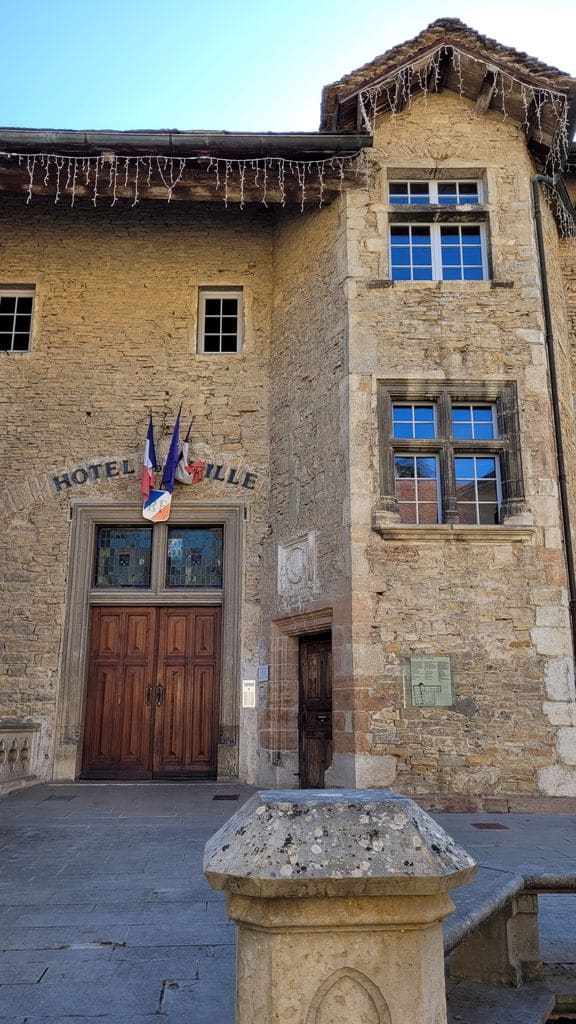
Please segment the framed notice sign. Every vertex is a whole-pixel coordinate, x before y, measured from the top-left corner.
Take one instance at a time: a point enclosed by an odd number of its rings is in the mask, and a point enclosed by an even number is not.
[[[449,656],[415,655],[405,659],[404,667],[405,697],[405,705],[417,707],[450,707],[454,704],[451,665]]]

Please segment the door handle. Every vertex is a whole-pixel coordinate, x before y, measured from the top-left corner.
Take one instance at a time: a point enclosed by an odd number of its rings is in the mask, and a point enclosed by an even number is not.
[[[164,697],[164,688],[162,684],[158,683],[156,687],[156,707],[162,706]]]
[[[151,707],[152,693],[152,684],[148,684],[146,688],[145,703],[145,707],[150,708]]]

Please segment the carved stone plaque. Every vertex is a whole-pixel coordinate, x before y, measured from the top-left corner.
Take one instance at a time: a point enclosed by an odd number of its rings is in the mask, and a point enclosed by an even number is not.
[[[278,595],[290,600],[301,600],[312,596],[314,592],[315,572],[315,533],[311,531],[278,547]]]

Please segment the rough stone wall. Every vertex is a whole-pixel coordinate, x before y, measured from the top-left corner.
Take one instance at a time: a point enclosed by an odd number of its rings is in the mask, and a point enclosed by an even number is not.
[[[342,201],[305,213],[278,213],[275,234],[273,336],[271,354],[270,441],[271,475],[270,528],[263,600],[270,619],[301,616],[300,633],[312,632],[317,628],[310,617],[320,606],[333,609],[333,642],[335,729],[339,733],[339,715],[349,695],[349,678],[346,674],[349,611],[348,470],[346,347],[347,342],[346,243]],[[278,650],[284,642],[272,632],[269,649],[262,656],[273,665],[273,674],[263,699],[268,710],[261,717],[261,780],[293,785],[297,762],[297,666],[293,662],[295,651]],[[293,559],[298,539],[307,538],[300,557],[304,570],[300,582],[293,574],[278,586],[278,558]],[[270,768],[270,751],[276,746],[283,752],[278,768]]]
[[[533,172],[519,128],[495,114],[477,116],[471,104],[450,93],[417,100],[393,121],[380,121],[371,158],[383,168],[372,190],[348,194],[351,274],[356,276],[350,307],[350,403],[354,675],[357,784],[393,784],[413,793],[521,793],[576,794],[576,772],[569,751],[560,775],[549,772],[558,757],[558,704],[562,716],[574,716],[574,690],[551,412],[548,391],[540,285],[529,182]],[[523,543],[463,542],[453,540],[384,539],[371,529],[371,515],[379,500],[376,388],[377,379],[472,381],[508,380],[517,382],[527,512],[521,522],[535,524],[534,536]],[[402,177],[401,168],[434,170],[475,168],[486,181],[489,209],[489,236],[494,280],[511,282],[513,287],[492,287],[490,282],[395,283],[391,288],[368,288],[370,280],[389,278],[386,169],[395,168],[390,177]],[[401,658],[419,653],[450,655],[458,699],[454,709],[404,707]],[[559,278],[553,291],[562,373],[568,383],[566,320]],[[549,245],[558,250],[547,218]]]
[[[140,504],[138,471],[55,492],[50,477],[71,467],[127,457],[137,461],[143,449],[149,408],[154,413],[158,453],[165,455],[179,403],[183,401],[183,426],[194,416],[193,451],[251,469],[259,475],[256,489],[247,497],[214,481],[193,488],[176,487],[175,500],[243,502],[250,505],[244,547],[243,607],[239,626],[242,666],[255,664],[260,627],[260,545],[268,517],[268,365],[271,312],[272,226],[269,211],[145,202],[134,209],[118,204],[113,210],[80,204],[75,209],[34,201],[28,208],[22,199],[3,198],[0,207],[2,283],[37,285],[32,352],[23,354],[2,353],[2,417],[1,476],[8,510],[2,531],[1,594],[4,611],[0,652],[0,718],[22,718],[42,722],[41,765],[43,774],[50,775],[55,707],[58,690],[65,602],[71,501]],[[243,352],[228,357],[196,354],[197,287],[203,285],[244,287],[245,335]]]

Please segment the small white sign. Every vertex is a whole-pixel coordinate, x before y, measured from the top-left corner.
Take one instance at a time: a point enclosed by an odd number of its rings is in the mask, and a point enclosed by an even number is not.
[[[242,708],[256,708],[256,680],[242,680]]]

